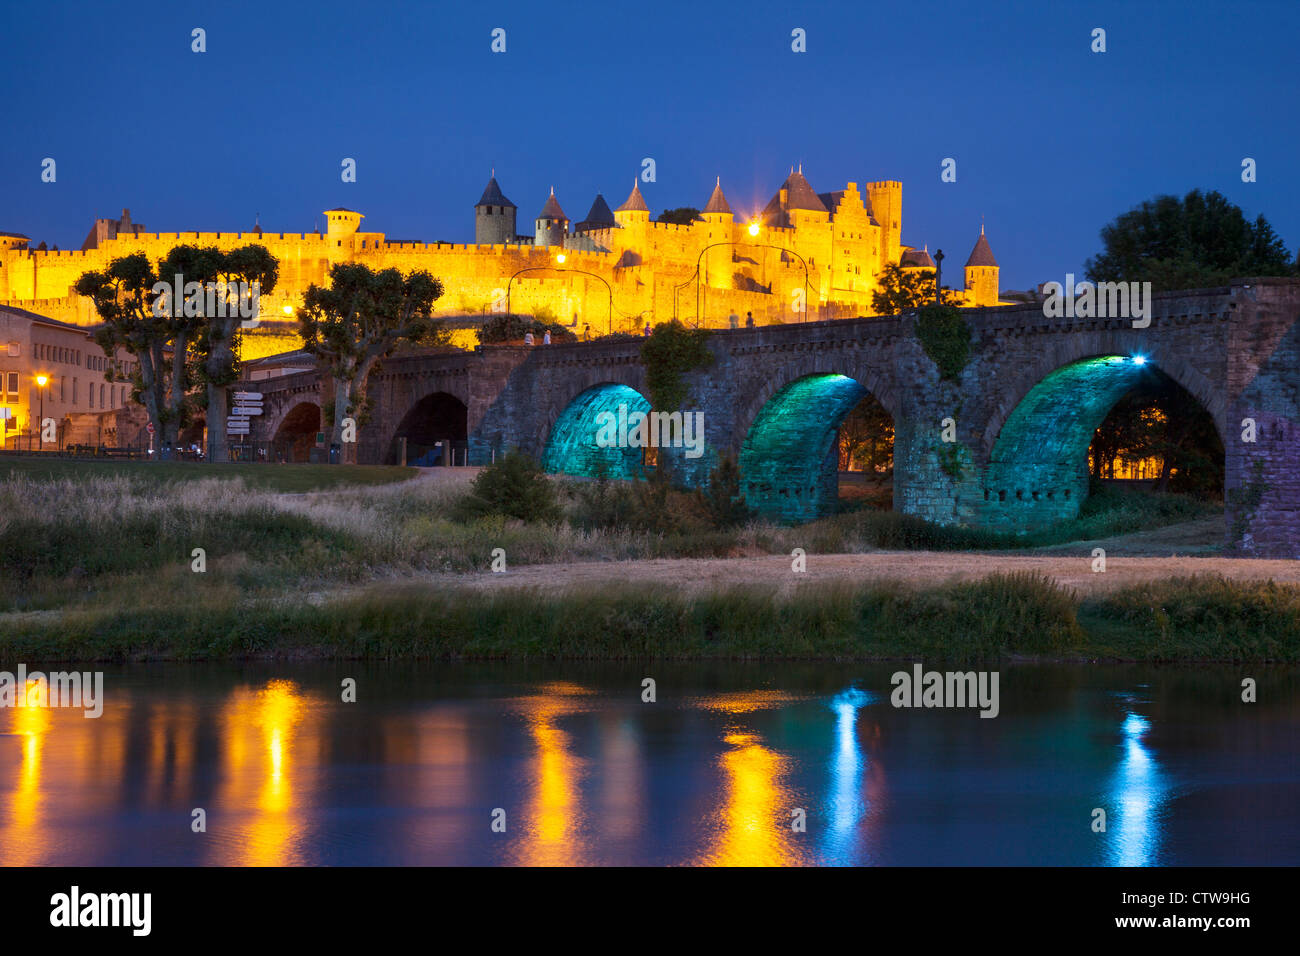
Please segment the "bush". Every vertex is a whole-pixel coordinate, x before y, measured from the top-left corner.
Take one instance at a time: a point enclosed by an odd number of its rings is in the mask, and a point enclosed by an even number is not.
[[[746,523],[755,515],[748,506],[741,491],[740,474],[735,458],[724,454],[710,474],[707,488],[699,493],[706,512],[716,529],[727,529]]]
[[[485,468],[472,483],[470,494],[458,504],[455,510],[456,517],[461,520],[475,520],[491,516],[502,516],[528,522],[554,522],[560,518],[560,510],[554,486],[536,461],[521,452],[512,451]]]

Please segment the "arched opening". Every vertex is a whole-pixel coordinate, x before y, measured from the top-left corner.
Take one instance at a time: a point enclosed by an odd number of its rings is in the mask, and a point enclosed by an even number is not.
[[[847,454],[842,425],[851,412],[856,412],[851,430],[860,440],[857,450],[858,466],[870,459],[872,469],[883,464],[892,471],[892,418],[857,380],[839,374],[816,374],[801,378],[781,388],[764,404],[751,425],[742,446],[739,461],[743,491],[748,505],[768,517],[790,522],[807,521],[833,513],[838,507],[841,463],[852,464],[855,450],[850,442]],[[875,436],[868,442],[865,429],[888,424],[888,439]],[[884,444],[888,445],[888,459],[884,458]],[[876,453],[867,451],[869,442]]]
[[[1199,401],[1173,379],[1158,369],[1114,405],[1094,434],[1088,452],[1089,472],[1094,483],[1190,495],[1201,499],[1222,501],[1224,488],[1225,450],[1212,415]]]
[[[436,392],[424,397],[407,412],[394,434],[389,453],[387,463],[400,464],[402,439],[405,439],[405,462],[409,465],[424,467],[459,463],[463,461],[467,444],[468,409],[463,401],[445,392]]]
[[[636,427],[638,419],[651,411],[649,401],[633,388],[621,384],[607,383],[589,388],[574,399],[559,416],[550,431],[543,456],[543,467],[547,472],[592,477],[602,474],[611,479],[628,479],[644,477],[644,448]]]
[[[311,458],[311,451],[315,447],[317,433],[321,431],[321,413],[319,405],[313,402],[302,402],[293,407],[283,419],[273,438],[273,452],[277,461],[294,462],[308,462]]]
[[[1057,369],[1035,385],[1008,416],[999,433],[985,474],[984,493],[986,525],[1012,531],[1033,530],[1076,517],[1090,490],[1090,448],[1105,463],[1112,453],[1105,438],[1128,418],[1154,406],[1156,395],[1166,407],[1187,418],[1193,410],[1203,429],[1206,419],[1213,433],[1213,421],[1200,403],[1146,357],[1111,355],[1080,360]],[[1222,441],[1197,453],[1201,458],[1217,456],[1218,487],[1222,489]],[[1106,424],[1113,411],[1120,417],[1111,425]],[[1093,449],[1101,428],[1103,440]],[[1191,439],[1196,432],[1190,428],[1185,438]]]

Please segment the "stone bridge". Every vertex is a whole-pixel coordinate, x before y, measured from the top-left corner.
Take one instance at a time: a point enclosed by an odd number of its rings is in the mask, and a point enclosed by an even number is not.
[[[1150,377],[1167,376],[1189,393],[1214,421],[1225,456],[1226,540],[1233,551],[1263,556],[1300,557],[1300,279],[1243,279],[1226,287],[1155,295],[1149,327],[1135,328],[1129,318],[1047,318],[1041,305],[964,310],[972,334],[970,360],[957,381],[944,381],[916,337],[914,316],[867,318],[713,332],[708,342],[715,364],[686,377],[693,391],[687,410],[703,412],[704,454],[690,459],[683,448],[664,449],[688,484],[701,484],[721,452],[737,456],[748,503],[775,518],[804,521],[832,511],[837,497],[836,439],[840,422],[865,394],[872,394],[894,418],[894,508],[935,521],[1010,530],[1035,529],[1076,515],[1088,491],[1087,453],[1093,433],[1119,399]],[[404,444],[409,460],[430,460],[428,450],[446,441],[473,465],[511,448],[523,449],[557,472],[635,476],[641,470],[642,450],[597,445],[598,413],[649,409],[638,340],[531,347],[488,346],[471,353],[411,353],[390,358],[370,380],[371,416],[358,431],[358,462],[395,462]],[[325,384],[315,372],[239,385],[264,392],[266,413],[251,437],[264,441],[320,429]]]

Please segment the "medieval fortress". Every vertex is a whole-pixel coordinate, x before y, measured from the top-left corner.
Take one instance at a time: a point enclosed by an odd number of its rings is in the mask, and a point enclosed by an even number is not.
[[[245,359],[292,350],[299,345],[292,316],[309,284],[326,285],[330,266],[341,261],[361,262],[373,268],[424,269],[441,279],[446,291],[437,312],[448,317],[486,317],[507,310],[565,324],[580,335],[635,331],[676,317],[687,323],[720,328],[750,312],[758,325],[873,314],[872,297],[884,267],[895,263],[908,270],[934,269],[929,252],[901,244],[901,182],[881,181],[818,194],[800,169],[793,169],[763,210],[736,213],[718,181],[698,217],[687,225],[653,221],[638,184],[615,210],[598,193],[584,220],[572,224],[552,190],[534,220],[531,233],[519,234],[517,210],[493,175],[475,206],[475,243],[466,245],[392,240],[362,228],[363,213],[343,208],[327,209],[325,233],[225,232],[149,233],[124,210],[121,219],[96,219],[80,251],[31,249],[27,235],[0,232],[0,303],[74,325],[91,326],[98,321],[89,301],[71,291],[82,272],[105,268],[112,259],[141,251],[158,260],[175,244],[192,243],[230,249],[252,242],[263,244],[281,263],[275,292],[262,296],[259,328],[244,336]],[[982,229],[965,266],[960,298],[967,306],[991,306],[999,303],[998,266]],[[470,331],[457,339],[464,344],[475,339]]]

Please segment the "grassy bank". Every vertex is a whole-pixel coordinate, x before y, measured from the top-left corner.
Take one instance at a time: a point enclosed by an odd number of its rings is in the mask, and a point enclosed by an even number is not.
[[[22,458],[0,458],[0,481],[13,478],[35,481],[63,481],[80,482],[119,478],[137,485],[173,485],[184,482],[220,480],[226,481],[237,480],[250,489],[278,492],[300,493],[352,486],[382,485],[409,479],[418,473],[414,468],[391,466],[352,465],[281,465],[237,462],[219,464],[188,462],[157,462],[126,460],[122,461],[44,457]]]
[[[0,627],[0,657],[31,662],[301,658],[326,659],[772,659],[918,659],[956,663],[993,662],[1011,657],[1153,661],[1300,661],[1300,588],[1199,577],[1160,582],[1085,601],[1042,576],[1015,574],[922,589],[881,582],[857,586],[806,585],[784,596],[758,588],[725,588],[691,597],[655,588],[626,586],[592,593],[542,593],[516,589],[494,591],[406,586],[372,586],[338,599],[237,602],[220,593],[170,606],[158,601],[126,609],[88,607],[69,612],[10,615]]]

